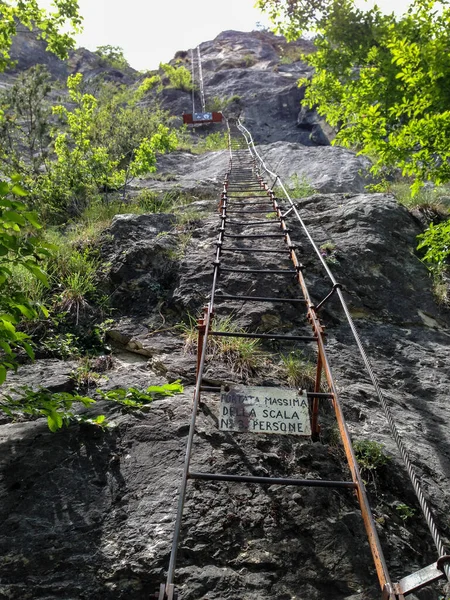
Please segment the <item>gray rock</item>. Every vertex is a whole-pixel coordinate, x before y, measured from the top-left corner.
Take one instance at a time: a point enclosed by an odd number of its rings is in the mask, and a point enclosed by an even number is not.
[[[148,215],[116,215],[110,228],[104,236],[103,252],[109,268],[106,277],[107,288],[113,305],[117,307],[133,307],[136,312],[147,312],[166,299],[175,282],[177,266],[176,257],[177,242],[175,234],[171,234],[175,216],[166,214],[152,214]]]
[[[295,177],[300,183],[305,182],[313,189],[322,193],[363,193],[366,186],[374,181],[369,173],[371,163],[367,158],[355,155],[352,151],[338,147],[308,147],[295,143],[276,142],[272,144],[257,146],[257,150],[266,163],[267,167],[278,174],[286,185],[291,185]],[[211,152],[199,155],[178,151],[158,158],[158,172],[161,177],[170,176],[170,181],[163,181],[150,178],[144,178],[137,182],[135,186],[148,188],[157,191],[166,191],[175,188],[196,196],[204,196],[217,199],[222,190],[223,178],[229,163],[229,151]]]

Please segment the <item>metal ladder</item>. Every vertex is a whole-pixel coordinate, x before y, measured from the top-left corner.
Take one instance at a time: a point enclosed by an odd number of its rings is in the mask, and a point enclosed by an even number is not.
[[[166,583],[162,583],[154,597],[160,600],[177,600],[178,596],[174,583],[174,579],[187,487],[190,480],[220,481],[302,487],[316,487],[354,490],[361,512],[380,586],[382,600],[404,600],[405,595],[443,576],[443,564],[448,564],[448,556],[432,572],[414,574],[393,585],[390,578],[364,485],[352,445],[326,352],[324,328],[319,317],[319,310],[338,289],[339,284],[335,284],[323,300],[315,305],[312,301],[303,274],[304,268],[298,257],[298,250],[292,241],[286,218],[290,210],[285,209],[260,174],[246,140],[236,125],[231,124],[230,165],[225,177],[219,207],[219,227],[214,259],[210,300],[198,322],[197,376],[171,553]],[[192,471],[190,467],[197,417],[202,392],[219,392],[220,388],[203,384],[209,339],[220,336],[233,336],[300,344],[314,344],[317,351],[317,361],[314,391],[307,393],[311,420],[311,436],[316,440],[320,432],[319,407],[321,402],[329,401],[333,408],[351,476],[351,481],[332,481],[321,479],[300,479]],[[299,334],[246,332],[227,332],[214,329],[215,318],[222,308],[237,303],[249,303],[254,302],[275,304],[288,302],[303,310],[309,330]],[[233,276],[239,272],[255,282],[264,280],[267,293],[263,296],[246,295],[222,290],[232,286]],[[293,281],[297,283],[298,297],[294,298],[281,295],[279,281]],[[261,262],[268,257],[279,258],[277,267],[264,268]],[[327,392],[323,392],[322,374],[325,376]],[[247,228],[256,229],[257,233],[246,233]]]

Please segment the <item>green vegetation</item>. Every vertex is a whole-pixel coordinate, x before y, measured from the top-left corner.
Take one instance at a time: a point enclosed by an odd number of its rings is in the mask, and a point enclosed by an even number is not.
[[[450,250],[450,220],[434,225],[431,223],[428,229],[422,234],[418,236],[419,243],[417,248],[426,250],[423,259],[429,266],[430,273],[433,280],[433,286],[436,298],[441,304],[450,305],[449,288],[448,282],[449,278]]]
[[[29,30],[37,30],[41,38],[46,41],[48,50],[54,53],[61,58],[67,58],[69,50],[75,47],[75,42],[73,35],[81,30],[82,19],[78,12],[78,4],[76,0],[57,0],[52,7],[51,13],[42,9],[37,0],[28,0],[24,2],[18,2],[11,0],[1,0],[0,50],[0,73],[10,64],[10,47],[19,25],[21,25]]]
[[[315,191],[304,175],[300,176],[295,172],[291,177],[286,187],[289,194],[293,199],[299,199],[308,197],[314,194]]]
[[[101,398],[107,400],[111,400],[126,408],[147,409],[153,400],[177,394],[183,392],[183,386],[179,380],[173,383],[160,386],[149,386],[144,392],[132,387],[127,389],[121,388],[105,392],[98,390],[97,391]]]
[[[27,386],[23,386],[17,389],[13,389],[0,397],[0,410],[13,419],[46,417],[49,430],[54,432],[75,422],[99,426],[103,428],[109,426],[104,415],[92,417],[85,413],[80,414],[76,406],[80,404],[85,407],[89,407],[96,403],[95,399],[85,396],[64,392],[53,393],[46,389],[42,388],[35,390]],[[151,386],[142,391],[135,388],[121,388],[105,392],[96,390],[101,399],[110,401],[126,408],[142,409],[147,408],[153,400],[184,392],[180,380],[176,382],[159,386]],[[84,374],[80,371],[76,376],[80,379]]]
[[[428,210],[430,209],[437,213],[439,213],[444,217],[450,213],[450,186],[447,184],[437,186],[433,185],[428,185],[421,188],[416,194],[412,195],[409,180],[398,180],[393,182],[384,182],[380,190],[382,192],[392,193],[396,198],[398,202],[410,210],[415,208],[419,208]]]
[[[383,14],[379,8],[359,9],[353,0],[319,0],[313,3],[303,0],[293,0],[285,3],[278,0],[258,0],[257,5],[269,14],[277,32],[285,34],[289,40],[295,40],[305,31],[313,32],[316,51],[305,56],[304,60],[315,69],[311,80],[302,79],[298,84],[307,86],[303,105],[316,109],[337,131],[335,142],[371,157],[373,174],[385,181],[399,170],[410,180],[412,196],[417,195],[426,181],[439,186],[450,181],[450,96],[449,91],[450,63],[447,59],[450,40],[450,5],[444,0],[414,0],[403,15]],[[447,226],[436,224],[419,244],[428,248],[426,260],[432,265],[433,280],[438,282],[441,297],[448,298],[448,286],[442,273],[448,272],[448,258],[440,259],[439,274],[436,280],[436,257],[441,256],[449,242]]]
[[[231,103],[236,102],[241,100],[241,97],[238,95],[234,95],[230,97],[226,97],[214,96],[207,99],[206,104],[206,110],[213,112],[221,112],[225,110]]]
[[[383,444],[370,440],[358,440],[353,443],[353,446],[362,477],[369,480],[365,482],[371,482],[375,484],[375,480],[381,468],[387,465],[389,461],[389,457],[384,452]]]
[[[72,420],[82,421],[83,417],[73,410],[74,403],[80,403],[86,407],[96,402],[93,399],[75,394],[65,392],[53,393],[45,389],[40,389],[36,391],[29,387],[24,386],[19,389],[13,389],[9,394],[3,394],[0,398],[0,410],[12,418],[19,418],[24,416],[33,417],[38,417],[43,416],[47,418],[48,427],[53,433],[64,426],[68,426]],[[103,424],[105,417],[101,415],[91,422],[99,425]]]
[[[98,46],[95,53],[99,56],[106,62],[106,64],[114,68],[121,69],[125,69],[129,68],[129,64],[125,58],[123,50],[121,47],[108,45]]]
[[[413,508],[403,503],[398,503],[395,505],[395,509],[399,517],[405,522],[414,517],[415,516],[417,511]]]
[[[291,64],[295,62],[299,61],[303,59],[303,51],[297,46],[287,45],[281,49],[280,54],[280,64]]]
[[[219,132],[215,132],[210,134],[203,138],[200,138],[196,145],[192,149],[194,153],[200,154],[206,152],[213,151],[224,150],[228,149],[228,134],[225,132],[221,133]]]
[[[285,355],[281,355],[282,370],[290,386],[311,391],[314,391],[315,380],[316,376],[316,365],[305,358],[304,353],[300,350],[294,350]]]
[[[35,285],[48,286],[48,280],[40,265],[40,261],[49,256],[49,245],[39,240],[36,233],[40,228],[36,213],[29,211],[23,201],[26,193],[17,183],[0,181],[0,341],[0,384],[4,382],[8,369],[17,368],[16,351],[22,348],[32,359],[34,355],[29,336],[16,328],[24,318],[29,320],[38,318],[41,314],[46,315],[46,310],[30,297],[26,288],[21,289],[14,275],[14,270],[20,270],[24,278],[32,280]]]
[[[50,106],[48,96],[50,90],[48,73],[40,67],[32,69],[20,77],[12,89],[0,95],[0,108],[5,116],[0,121],[0,166],[6,178],[20,172],[25,187],[29,189],[29,202],[47,223],[63,223],[82,214],[89,206],[107,198],[114,190],[125,202],[129,183],[137,177],[156,171],[156,153],[169,152],[177,147],[177,136],[168,128],[168,116],[156,104],[144,109],[137,104],[148,88],[147,79],[134,92],[108,84],[101,85],[97,97],[83,92],[83,80],[80,74],[69,77],[67,84],[71,103],[70,109],[64,105]],[[49,125],[51,112],[59,118],[56,128]]]
[[[450,180],[448,161],[450,154],[450,138],[446,133],[450,124],[450,103],[447,86],[450,70],[445,51],[449,41],[450,9],[445,2],[430,0],[415,0],[404,15],[385,14],[377,7],[367,10],[359,10],[352,0],[321,0],[313,5],[305,0],[295,0],[282,6],[277,0],[259,0],[258,5],[270,13],[278,30],[286,33],[289,39],[296,39],[303,31],[312,30],[315,34],[314,42],[317,51],[304,58],[316,69],[311,82],[302,80],[301,84],[307,86],[305,101],[310,108],[318,104],[318,110],[332,126],[338,127],[336,142],[348,147],[354,147],[374,159],[373,173],[395,167],[415,178],[414,189],[418,190],[423,182],[429,180],[439,183]]]
[[[320,252],[323,257],[328,264],[339,265],[339,260],[337,254],[336,246],[332,241],[328,241],[320,245]]]
[[[184,66],[175,67],[169,64],[161,63],[160,66],[169,81],[170,86],[174,87],[175,89],[179,89],[186,92],[192,91],[193,87],[192,79],[190,71]]]
[[[246,54],[243,58],[243,62],[242,66],[244,66],[247,68],[251,67],[252,66],[256,63],[256,59],[254,55],[250,54]]]
[[[261,350],[259,339],[220,336],[214,337],[209,337],[207,360],[216,360],[224,364],[235,374],[245,380],[252,375],[256,374],[267,362],[268,355]],[[196,352],[198,336],[197,323],[194,317],[189,314],[187,323],[183,323],[178,326],[185,340],[185,350],[188,352]],[[230,315],[229,317],[217,318],[213,320],[212,329],[219,332],[238,333],[243,333],[246,331],[233,323],[233,319]]]
[[[185,130],[182,130],[178,135],[178,149],[187,150],[195,154],[201,154],[206,152],[222,150],[228,149],[228,133],[217,131],[207,135],[208,136],[197,136],[195,137]]]
[[[136,90],[107,83],[100,84],[95,95],[87,92],[81,74],[69,77],[67,87],[69,101],[52,106],[50,99],[51,79],[44,67],[37,66],[18,76],[13,86],[0,92],[0,285],[1,289],[0,348],[0,384],[4,381],[8,369],[15,369],[22,353],[34,358],[33,343],[38,342],[40,354],[62,357],[77,357],[105,350],[101,324],[107,312],[107,300],[98,289],[102,267],[96,246],[100,234],[117,212],[143,212],[149,209],[149,197],[130,203],[127,191],[130,183],[134,178],[156,171],[156,154],[174,150],[177,144],[176,134],[170,129],[168,115],[153,102],[144,108],[138,104],[148,90],[158,83],[158,78],[146,78]],[[46,30],[44,36],[63,57],[72,44],[70,36],[57,33],[59,25],[79,22],[75,4],[68,0],[52,17],[36,16],[34,2],[28,3],[29,13],[22,6],[11,8],[3,2],[0,35],[1,69],[6,65],[10,38],[16,27],[15,16],[30,28],[33,19]],[[124,65],[118,49],[107,47],[98,50],[104,59]],[[153,197],[154,211],[165,201]]]

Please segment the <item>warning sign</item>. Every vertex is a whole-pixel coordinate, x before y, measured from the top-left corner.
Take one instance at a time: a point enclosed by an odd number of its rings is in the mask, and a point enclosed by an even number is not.
[[[234,386],[236,387],[222,387],[221,392],[219,420],[219,429],[223,431],[229,431],[310,436],[311,432],[308,405],[306,393],[300,394],[296,391],[273,387]]]

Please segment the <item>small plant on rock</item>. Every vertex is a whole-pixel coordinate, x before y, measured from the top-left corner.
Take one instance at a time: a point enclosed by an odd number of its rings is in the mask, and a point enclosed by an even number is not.
[[[397,505],[396,503],[395,510],[396,510],[399,517],[405,522],[415,516],[416,512],[416,510],[406,504],[402,503],[398,503]]]
[[[289,194],[292,198],[297,199],[306,198],[314,194],[314,189],[303,174],[300,179],[299,174],[295,173],[291,177],[289,183],[287,187]]]
[[[98,389],[97,392],[101,398],[112,401],[126,408],[132,408],[143,409],[148,408],[153,400],[182,393],[184,388],[179,380],[169,384],[165,384],[161,386],[150,386],[145,390],[140,390],[134,387],[126,388],[120,388],[104,392]]]
[[[358,464],[363,478],[366,478],[366,483],[371,482],[376,486],[375,479],[381,468],[388,464],[390,458],[384,453],[384,449],[383,445],[375,441],[369,440],[358,440],[353,443],[353,446]]]
[[[96,402],[92,398],[66,392],[53,393],[45,388],[34,390],[26,385],[20,388],[10,390],[9,394],[4,394],[0,399],[0,410],[13,419],[22,418],[25,416],[34,417],[46,417],[49,429],[54,432],[60,429],[64,426],[68,426],[73,421],[82,422],[86,421],[90,423],[103,426],[105,419],[104,415],[100,415],[94,419],[87,419],[85,415],[81,415],[72,407],[76,403],[80,403],[84,406],[87,407]]]
[[[316,365],[305,358],[304,353],[300,350],[295,350],[281,356],[282,370],[287,379],[289,385],[293,387],[304,389],[314,389],[316,374]]]
[[[225,364],[230,368],[231,372],[236,374],[244,380],[253,375],[267,363],[267,354],[260,349],[260,339],[251,339],[242,337],[214,336],[209,337],[208,352],[207,359],[220,361]],[[195,318],[190,315],[188,324],[181,324],[179,327],[185,340],[185,351],[191,352],[195,352],[197,348],[197,341],[198,337],[197,326]],[[231,316],[215,319],[212,325],[212,329],[219,332],[228,333],[245,333],[245,330],[234,323]]]
[[[192,78],[191,74],[187,68],[183,66],[175,67],[169,64],[161,63],[160,67],[168,78],[171,86],[189,93],[193,88]]]
[[[320,245],[320,253],[324,258],[326,263],[335,265],[339,265],[339,260],[337,254],[336,246],[332,241],[328,241]]]

